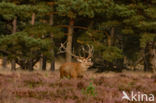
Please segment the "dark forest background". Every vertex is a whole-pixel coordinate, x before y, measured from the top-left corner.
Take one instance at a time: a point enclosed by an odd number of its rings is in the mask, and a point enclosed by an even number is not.
[[[67,62],[73,61],[70,53],[74,50],[76,54],[80,54],[80,46],[89,44],[94,46],[94,54],[93,56],[94,68],[98,68],[99,71],[105,71],[109,70],[114,71],[122,71],[123,69],[134,70],[141,70],[155,72],[156,70],[156,4],[156,0],[0,0],[0,58],[3,59],[3,65],[4,69],[7,65],[7,63],[11,63],[11,69],[14,70],[16,69],[16,63],[20,65],[21,69],[33,70],[34,65],[42,59],[42,70],[47,70],[46,63],[51,63],[50,71],[55,71],[55,61],[59,55],[57,53],[61,43],[67,42],[67,48],[68,52],[64,55],[62,54],[66,59]]]

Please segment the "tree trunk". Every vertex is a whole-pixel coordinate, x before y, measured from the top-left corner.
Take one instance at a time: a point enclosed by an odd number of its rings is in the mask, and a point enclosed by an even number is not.
[[[53,71],[55,71],[55,53],[53,48],[52,51],[51,51],[53,55],[52,57],[53,57],[52,61],[51,62],[50,70]],[[55,15],[51,14],[49,19],[49,23],[52,27],[54,23],[54,16]],[[53,45],[55,45],[54,42],[54,37],[52,32],[51,34],[51,38]]]
[[[55,54],[54,49],[53,47],[51,52],[53,56],[52,55],[52,59],[50,69],[51,71],[55,71]],[[52,42],[54,46],[53,35],[52,37],[53,34],[50,35],[52,36],[51,39],[53,42]]]
[[[44,55],[42,60],[42,70],[46,70],[46,62],[47,62],[47,58]],[[49,25],[51,25],[52,26],[53,25],[53,14],[50,15],[49,17]],[[53,67],[53,65],[55,61],[51,61],[51,66],[50,69],[53,71],[56,69]],[[53,43],[53,36],[52,35],[54,35],[52,33],[50,34],[52,39],[51,39]],[[53,51],[52,51],[53,52]],[[53,69],[54,69],[54,70]]]
[[[49,23],[52,27],[54,23],[54,16],[55,15],[51,14],[49,19]]]
[[[72,60],[72,55],[71,57],[72,49],[72,40],[73,30],[74,20],[72,19],[70,19],[68,30],[67,41],[67,46],[66,51],[67,49],[66,54],[66,60],[67,62],[71,62]]]
[[[31,70],[32,71],[35,64],[39,61],[40,57],[36,57],[38,58],[33,58],[35,59],[32,58],[28,60],[26,59],[20,60],[20,61],[16,59],[16,63],[24,70]]]
[[[34,12],[32,15],[31,24],[34,25],[35,24],[35,20],[36,14]]]
[[[153,55],[152,62],[151,61],[153,70],[156,74],[156,38],[155,36],[153,43],[153,48],[152,46],[153,50],[152,55]]]
[[[111,36],[109,36],[111,35],[107,36],[108,41],[107,39],[108,45],[109,46],[113,45],[111,44],[112,40],[111,42]]]
[[[2,66],[3,68],[7,68],[7,57],[3,57]]]
[[[110,36],[108,33],[107,37],[108,41],[107,39],[108,45],[108,46],[112,46],[113,44],[114,32],[114,27],[112,27],[110,32]]]
[[[50,66],[51,71],[55,71],[55,56],[51,63],[51,68]]]
[[[43,70],[42,69],[43,61],[42,57],[39,61],[39,69]]]
[[[17,25],[17,17],[15,17],[12,23],[13,27],[12,33],[14,33],[12,34],[16,33]]]
[[[28,70],[33,71],[33,62],[32,64],[33,61],[31,59],[27,68]]]
[[[30,60],[30,62],[28,63],[27,70],[28,68],[31,72],[33,69],[33,63],[32,62],[34,61]],[[36,24],[35,23],[35,19],[36,15],[35,13],[32,13],[31,24],[32,25]]]
[[[46,63],[47,59],[46,56],[43,56],[42,63],[42,70],[45,71],[46,69]]]
[[[11,70],[16,70],[16,64],[15,60],[12,60],[11,63]]]
[[[13,27],[12,34],[16,33],[17,25],[17,17],[15,17],[12,23]],[[16,68],[16,63],[14,59],[11,61],[11,70],[15,70]]]
[[[151,42],[148,42],[145,48],[145,52],[143,53],[145,53],[144,60],[144,71],[153,72],[155,72],[156,70],[156,54],[155,41]]]
[[[113,26],[111,29],[111,34],[110,32],[111,38],[111,47],[114,43],[114,38],[115,28]]]

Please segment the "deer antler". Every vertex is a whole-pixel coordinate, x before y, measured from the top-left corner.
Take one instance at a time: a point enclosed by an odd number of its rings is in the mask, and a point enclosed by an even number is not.
[[[67,43],[65,42],[60,44],[62,45],[59,47],[59,52],[58,50],[57,54],[65,53],[66,51],[66,49],[64,45]]]
[[[91,58],[93,55],[93,49],[94,49],[92,45],[90,46],[91,45],[87,44],[88,49],[86,50],[83,45],[81,48],[83,52],[84,53],[82,54],[86,54],[87,52],[88,56],[87,58]],[[85,56],[86,55],[84,55],[84,56]]]
[[[66,42],[62,43],[61,44],[61,45],[59,49],[59,52],[56,54],[64,53],[68,52],[69,53],[66,48],[65,46]],[[82,58],[79,56],[74,55],[76,54],[70,53],[70,54],[70,55],[76,58]]]
[[[88,55],[87,59],[92,57],[93,55],[93,46],[87,45],[88,46],[88,50],[84,50],[86,49],[83,47],[81,47],[84,54],[87,53],[88,53]],[[59,52],[57,54],[68,52],[65,46],[66,42],[62,43],[61,44],[61,45],[59,49]],[[85,58],[79,55],[80,56],[78,56],[74,54],[74,50],[72,51],[73,53],[70,53],[70,55],[76,58]]]
[[[93,55],[93,50],[94,50],[93,46],[87,45],[89,50],[88,51],[88,57],[86,58],[91,58]]]

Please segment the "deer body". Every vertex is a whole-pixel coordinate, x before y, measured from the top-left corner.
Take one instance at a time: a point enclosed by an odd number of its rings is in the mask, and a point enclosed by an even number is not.
[[[78,62],[67,62],[63,64],[60,68],[60,78],[67,77],[74,78],[83,77],[84,72],[87,71],[88,68],[93,65],[92,60],[91,62],[92,53],[93,55],[92,51],[93,53],[93,47],[90,47],[88,44],[88,49],[86,52],[84,48],[82,48],[83,51],[89,54],[88,55],[87,57],[77,56],[75,54],[71,53],[69,54],[74,57]],[[67,51],[64,45],[62,43],[61,46],[59,49],[60,50],[59,53],[62,53],[67,52]]]
[[[82,69],[81,71],[82,68],[80,63],[67,63],[63,64],[60,68],[60,76],[61,78],[66,77],[76,78],[82,75]]]
[[[83,77],[84,72],[88,70],[87,69],[91,66],[92,66],[92,63],[90,62],[86,63],[88,64],[83,63],[75,62],[77,63],[69,62],[68,63],[64,63],[60,68],[60,78],[67,77],[74,78]]]

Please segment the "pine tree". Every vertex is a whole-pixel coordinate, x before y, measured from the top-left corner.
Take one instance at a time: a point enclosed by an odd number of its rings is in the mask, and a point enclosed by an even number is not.
[[[71,62],[71,54],[70,56],[72,49],[72,41],[74,29],[75,21],[80,17],[86,17],[93,18],[96,14],[97,13],[101,13],[104,9],[106,7],[110,5],[111,3],[110,1],[104,0],[91,0],[87,1],[83,0],[58,0],[57,3],[57,11],[59,15],[68,17],[68,26],[67,43],[67,48],[66,57],[66,61]]]

